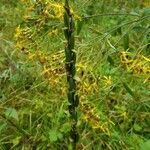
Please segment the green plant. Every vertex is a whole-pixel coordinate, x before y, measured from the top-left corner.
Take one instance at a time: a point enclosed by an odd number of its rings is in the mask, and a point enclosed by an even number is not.
[[[133,1],[107,0],[96,1],[90,0],[81,0],[83,1],[68,0],[70,7],[71,14],[76,26],[76,33],[74,27],[72,33],[72,39],[76,44],[71,45],[73,49],[71,55],[77,55],[75,72],[76,88],[78,96],[80,97],[80,102],[76,110],[78,114],[77,130],[80,137],[76,145],[76,149],[85,150],[97,149],[116,150],[126,150],[130,149],[134,150],[145,149],[149,149],[150,129],[149,131],[150,121],[150,107],[149,103],[150,87],[150,55],[149,50],[150,40],[149,36],[150,30],[149,24],[150,12],[148,0],[131,0]],[[73,148],[74,141],[70,137],[73,119],[69,113],[66,92],[69,86],[66,82],[64,43],[68,51],[68,32],[65,32],[67,35],[65,40],[63,30],[68,31],[68,26],[64,27],[64,3],[60,0],[0,0],[0,85],[0,149],[5,150],[10,149],[21,150],[19,149],[56,150],[65,150],[69,148]],[[69,101],[69,105],[73,104]],[[69,15],[70,23],[71,19]]]
[[[65,62],[67,78],[68,86],[68,99],[69,105],[68,107],[70,115],[72,120],[71,121],[71,127],[72,125],[71,132],[72,148],[73,149],[75,150],[76,148],[76,144],[78,140],[79,136],[77,132],[77,111],[76,109],[79,104],[79,100],[76,89],[76,82],[75,78],[76,70],[75,64],[76,66],[76,53],[74,48],[75,40],[74,38],[75,26],[73,15],[70,9],[69,2],[70,1],[66,0],[65,1],[64,10],[65,8],[64,17],[64,23],[65,27],[64,31],[65,37],[67,41],[65,49],[66,62]]]

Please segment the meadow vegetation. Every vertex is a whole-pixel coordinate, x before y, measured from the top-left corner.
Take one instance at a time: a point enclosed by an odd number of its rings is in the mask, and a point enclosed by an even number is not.
[[[70,0],[71,12],[75,21],[75,31],[74,35],[75,39],[74,51],[76,54],[76,73],[75,78],[77,86],[77,93],[79,97],[78,116],[77,128],[79,135],[79,139],[76,150],[150,150],[150,21],[150,2],[147,0],[134,0],[130,1],[124,0],[74,0]],[[66,40],[64,34],[64,22],[63,18],[64,10],[64,1],[60,0],[0,0],[0,150],[65,150],[69,149],[69,140],[71,127],[70,116],[68,109],[66,72],[65,67],[65,48]]]

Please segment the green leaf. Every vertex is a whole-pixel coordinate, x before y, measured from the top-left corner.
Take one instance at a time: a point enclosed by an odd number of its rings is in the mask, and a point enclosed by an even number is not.
[[[136,12],[130,12],[129,14],[137,16],[141,16]]]
[[[7,124],[8,123],[0,123],[0,133],[6,128]]]
[[[114,66],[114,61],[111,56],[108,55],[107,60],[110,64],[110,65]]]
[[[51,142],[56,142],[58,140],[57,131],[55,130],[50,130],[49,133],[49,138]]]
[[[63,124],[60,130],[61,132],[66,133],[70,131],[71,130],[71,126],[69,122],[64,124]]]
[[[63,137],[62,133],[58,132],[57,135],[59,139],[62,139]]]
[[[83,26],[84,21],[80,20],[78,20],[77,23],[77,35],[79,35]]]
[[[142,129],[142,127],[138,124],[135,123],[133,127],[135,131],[141,131]]]
[[[11,108],[7,108],[5,112],[5,116],[11,118],[13,118],[18,121],[18,114],[16,110],[16,109],[9,107]]]
[[[123,82],[123,85],[127,92],[133,97],[135,97],[135,95],[131,88],[129,87],[127,83]]]
[[[49,139],[51,142],[55,142],[59,139],[62,139],[63,136],[61,132],[57,131],[56,129],[53,129],[49,131]]]
[[[143,9],[142,10],[142,15],[145,16],[146,16],[150,15],[150,8],[145,8]]]
[[[141,26],[136,26],[134,27],[133,28],[134,31],[139,33],[145,31],[147,29]]]
[[[12,140],[13,146],[13,147],[17,146],[20,142],[21,138],[21,136],[20,136],[18,137],[17,137]]]
[[[140,150],[150,150],[150,140],[147,141],[142,144],[141,143]]]

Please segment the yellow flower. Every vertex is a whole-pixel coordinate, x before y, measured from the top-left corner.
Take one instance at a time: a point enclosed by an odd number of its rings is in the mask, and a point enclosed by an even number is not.
[[[22,31],[23,30],[19,27],[21,26],[18,26],[15,31],[15,36],[14,34],[15,38],[17,38],[21,35]]]
[[[111,76],[107,76],[109,77],[105,76],[103,77],[104,79],[103,80],[106,86],[107,85],[109,85],[107,86],[112,85],[112,80]]]
[[[30,53],[29,52],[28,58],[29,60],[33,60],[33,58],[37,55]]]
[[[150,1],[148,0],[143,0],[143,2],[142,3],[144,7],[150,7]]]
[[[64,9],[62,4],[60,3],[48,3],[46,10],[45,10],[50,18],[55,18],[59,19],[63,18],[63,9]]]
[[[47,34],[50,36],[56,36],[58,33],[58,29],[54,29],[56,30],[53,30]]]

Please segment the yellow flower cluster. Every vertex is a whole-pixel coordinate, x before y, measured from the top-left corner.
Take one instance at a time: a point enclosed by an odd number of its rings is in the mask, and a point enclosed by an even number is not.
[[[124,51],[123,50],[120,54],[121,63],[125,66],[127,70],[136,74],[148,74],[146,75],[150,74],[150,57],[147,57],[141,54],[137,54],[135,55],[132,53]]]
[[[55,37],[59,35],[59,29],[62,30],[61,27],[58,27],[58,24],[63,20],[63,10],[64,12],[63,4],[61,3],[53,2],[46,0],[37,0],[33,1],[27,0],[21,0],[22,4],[25,5],[24,16],[24,25],[25,27],[18,26],[16,29],[15,35],[14,36],[16,40],[16,45],[15,47],[21,50],[24,49],[29,51],[29,49],[36,49],[41,46],[37,40],[39,40],[39,37],[46,36]],[[72,8],[72,12],[76,18],[79,18],[76,14],[75,15]],[[57,20],[56,24],[53,23]]]
[[[50,1],[44,11],[44,14],[48,16],[49,18],[62,19],[63,19],[63,4],[59,3],[50,3]]]
[[[98,80],[94,73],[93,72],[92,68],[84,62],[78,62],[76,66],[77,70],[77,75],[75,79],[76,79],[78,88],[79,95],[90,95],[96,92],[98,92]]]
[[[113,125],[115,124],[110,120],[108,119],[105,119],[105,121],[101,119],[101,116],[100,118],[101,115],[98,115],[97,111],[98,112],[96,108],[89,103],[85,103],[84,96],[81,96],[80,99],[80,109],[83,114],[83,118],[82,116],[83,120],[84,120],[93,128],[91,129],[99,130],[99,131],[104,133],[109,136],[110,136],[110,126]]]
[[[16,48],[20,49],[29,47],[31,43],[31,41],[33,34],[31,29],[27,27],[26,28],[22,28],[19,26],[18,26],[15,31],[14,37],[16,41],[16,43],[15,48]]]
[[[63,96],[67,94],[66,80],[65,61],[64,50],[52,53],[47,53],[43,50],[39,50],[40,45],[33,45],[37,42],[35,37],[40,33],[47,23],[47,21],[56,20],[62,21],[63,17],[63,4],[54,2],[50,2],[46,0],[26,1],[23,0],[21,1],[27,5],[31,4],[26,10],[26,16],[24,16],[24,21],[32,25],[30,29],[29,27],[21,28],[19,25],[16,29],[15,35],[16,43],[16,48],[22,50],[26,55],[27,61],[37,62],[38,61],[41,66],[42,72],[41,70],[41,75],[50,85],[52,89],[55,89],[55,92]],[[85,98],[94,94],[99,91],[99,80],[105,83],[106,86],[111,86],[112,82],[111,76],[105,76],[101,78],[96,76],[93,72],[93,68],[86,64],[86,62],[77,62],[77,74],[75,78],[77,82],[77,91],[80,97],[80,109],[83,115],[84,120],[90,124],[93,129],[99,129],[103,132],[109,135],[109,119],[103,123],[99,116],[96,112],[96,108],[86,101]],[[53,28],[55,29],[45,33],[49,36],[56,36],[58,33],[58,28]],[[76,20],[81,18],[75,14],[71,8],[71,12],[74,16]],[[34,11],[35,16],[31,15]],[[36,51],[31,50],[33,49],[36,50]]]
[[[148,0],[143,0],[142,2],[143,6],[149,8],[150,6],[150,1]]]
[[[30,19],[28,20],[33,19],[31,14],[34,12],[37,12],[40,18],[42,18],[42,20],[53,19],[63,20],[63,17],[64,7],[63,3],[57,2],[51,2],[47,0],[41,0],[33,1],[29,1],[21,0],[22,3],[27,5],[28,6],[25,17],[23,18]],[[80,17],[76,14],[74,12],[72,8],[71,7],[71,11],[75,18],[76,19],[80,19]]]
[[[103,76],[102,81],[103,79],[104,84],[107,86],[111,86],[113,84],[112,77],[110,76]]]
[[[37,50],[36,53],[33,53],[29,52],[28,57],[28,61],[35,61],[35,60],[39,62],[40,63],[42,68],[41,75],[43,77],[48,81],[51,87],[55,89],[56,92],[63,96],[65,95],[66,91],[66,84],[64,83],[66,76],[64,65],[64,56],[63,51],[58,51],[60,52],[50,54],[46,53],[44,53],[40,50]]]
[[[58,85],[62,82],[65,86],[64,81],[60,81],[64,76],[66,79],[65,63],[64,59],[65,61],[64,51],[60,51],[53,53],[50,54],[46,53],[44,54],[41,50],[37,50],[36,53],[28,52],[28,56],[27,56],[29,61],[33,61],[38,60],[41,65],[43,69],[41,75],[45,77],[45,79],[49,80],[50,84],[55,86],[56,88],[56,84],[58,84],[57,87],[59,87]],[[90,95],[98,91],[98,82],[96,78],[92,72],[93,71],[87,68],[86,64],[84,65],[80,62],[79,62],[76,67],[77,67],[77,75],[75,78],[77,82],[78,93],[81,95]],[[64,86],[61,86],[62,90],[63,90]],[[56,82],[55,84],[53,83]]]
[[[88,67],[85,63],[78,62],[77,67],[77,73],[78,77],[76,77],[77,83],[78,92],[80,99],[80,111],[82,112],[84,121],[88,122],[90,126],[94,129],[99,130],[104,133],[108,135],[110,135],[109,131],[109,127],[112,123],[108,118],[105,122],[101,120],[94,105],[93,106],[84,98],[88,96],[88,95],[92,95],[96,92],[98,92],[98,88],[99,84],[98,81],[93,73],[92,69]],[[65,57],[64,55],[64,51],[60,51],[53,53],[49,54],[45,53],[45,55],[41,50],[37,50],[36,53],[34,53],[28,52],[27,57],[28,57],[28,61],[33,61],[38,60],[42,67],[41,77],[42,75],[49,83],[52,88],[54,88],[57,93],[58,95],[58,93],[62,96],[66,95],[67,88],[65,83],[66,79],[66,73],[64,65],[64,61]],[[110,85],[112,83],[111,78],[112,77],[105,77],[107,76],[103,77],[103,82],[106,82],[106,85]]]

